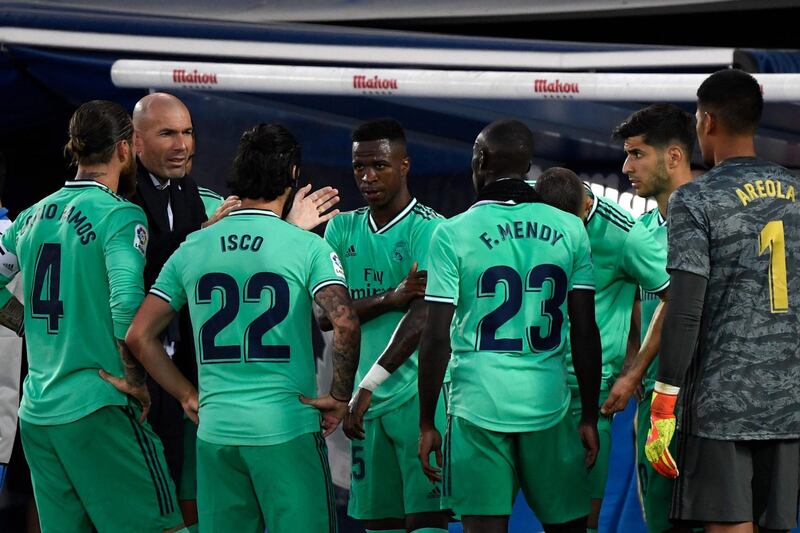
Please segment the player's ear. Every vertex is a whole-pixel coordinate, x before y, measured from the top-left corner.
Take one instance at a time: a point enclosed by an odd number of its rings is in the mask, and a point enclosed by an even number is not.
[[[401,167],[400,169],[402,177],[406,177],[408,173],[410,170],[411,163],[410,158],[411,157],[407,155],[402,159],[401,163]]]
[[[133,146],[134,152],[137,156],[140,155],[143,149],[143,140],[139,132],[134,128],[133,142]]]
[[[682,148],[677,145],[671,145],[667,150],[665,155],[665,159],[668,169],[673,169],[678,167],[685,162],[685,155]]]
[[[129,152],[131,151],[131,146],[129,141],[125,140],[122,140],[117,143],[116,148],[116,155],[118,159],[121,163],[125,163],[127,161]]]

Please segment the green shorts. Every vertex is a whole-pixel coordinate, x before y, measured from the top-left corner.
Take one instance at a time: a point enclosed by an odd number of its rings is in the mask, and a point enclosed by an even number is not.
[[[416,395],[399,407],[378,417],[364,420],[365,439],[351,441],[352,468],[348,513],[351,517],[361,520],[375,520],[389,518],[402,518],[411,514],[437,511],[441,510],[441,484],[430,482],[424,474],[418,458],[419,426],[419,401]],[[440,431],[445,428],[445,403],[440,399],[437,406],[436,424]]]
[[[650,425],[650,410],[652,395],[652,391],[647,391],[637,409],[635,425],[636,437],[637,477],[640,501],[649,533],[661,533],[675,527],[668,519],[672,498],[674,481],[658,474],[653,468],[645,456],[644,449]],[[674,458],[677,450],[677,438],[673,438],[669,448]]]
[[[180,483],[178,491],[178,500],[196,500],[197,496],[197,469],[196,456],[197,434],[197,427],[189,418],[184,418],[183,456],[183,460]]]
[[[43,531],[72,533],[98,531],[161,533],[165,529],[180,526],[182,519],[175,495],[175,489],[166,466],[162,444],[147,422],[138,423],[140,411],[135,407],[106,406],[72,423],[56,425],[37,425],[20,420],[23,448],[30,468],[35,498]]]
[[[520,487],[529,505],[543,524],[559,524],[587,516],[590,510],[590,500],[588,476],[584,463],[584,451],[579,435],[571,417],[567,415],[555,426],[546,430],[522,433],[502,433],[481,428],[460,417],[450,416],[445,442],[444,496],[443,504],[447,505],[458,515],[494,516],[511,514],[516,493]]]
[[[199,523],[199,531],[209,533],[227,531],[241,533],[263,533],[265,527],[271,533],[319,532],[337,532],[335,507],[326,442],[320,433],[307,433],[284,443],[266,446],[248,446],[216,445],[197,438],[197,492]]]
[[[608,475],[611,444],[611,426],[612,418],[600,415],[598,419],[599,450],[595,464],[589,474],[589,479],[592,499],[603,499]],[[582,411],[580,395],[578,389],[571,389],[572,396],[570,406],[570,411],[576,427],[580,422]],[[600,391],[599,402],[600,407],[605,402],[609,394],[609,390],[605,389]]]

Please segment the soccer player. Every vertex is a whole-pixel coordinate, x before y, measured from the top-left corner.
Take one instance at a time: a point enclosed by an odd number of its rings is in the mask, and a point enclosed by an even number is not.
[[[675,190],[693,179],[690,162],[695,140],[694,119],[690,114],[671,104],[656,104],[637,111],[615,128],[612,137],[624,143],[626,158],[622,168],[639,196],[656,198],[658,207],[642,215],[639,219],[666,249],[667,243],[667,206],[670,197]],[[653,361],[657,355],[665,306],[656,294],[640,291],[640,315],[642,348],[631,361],[626,360],[621,374],[615,382],[601,412],[608,414],[623,410],[644,378],[644,394],[638,406],[636,417],[637,468],[639,495],[649,533],[658,533],[683,530],[673,526],[668,519],[673,484],[671,480],[656,474],[649,465],[644,453],[650,417],[650,402],[658,366]]]
[[[505,532],[518,486],[548,532],[585,532],[590,503],[587,468],[593,465],[598,447],[597,425],[601,351],[599,334],[594,318],[592,267],[588,238],[579,218],[540,202],[534,190],[523,181],[530,167],[534,140],[528,127],[517,121],[496,121],[485,128],[477,138],[473,148],[472,169],[478,200],[468,211],[438,225],[431,242],[427,290],[428,318],[421,345],[419,383],[420,405],[420,433],[419,456],[427,476],[441,480],[440,469],[429,464],[431,452],[442,465],[442,438],[434,422],[438,397],[452,348],[451,385],[445,451],[443,503],[462,517],[465,533]],[[569,411],[570,402],[565,355],[566,336],[571,336],[575,350],[574,362],[584,410],[577,430]],[[574,215],[582,208],[583,186],[576,177],[569,192]]]
[[[132,349],[154,379],[185,406],[197,393],[168,357],[158,336],[180,309],[188,303],[196,338],[200,391],[200,423],[197,434],[198,503],[200,531],[263,532],[265,525],[271,533],[336,531],[336,518],[325,443],[320,427],[332,432],[344,415],[351,393],[358,360],[360,334],[358,319],[351,307],[339,259],[323,239],[284,221],[279,216],[297,185],[301,148],[291,133],[278,124],[261,124],[243,134],[234,163],[234,173],[228,185],[243,205],[209,228],[191,234],[167,262],[135,318],[127,337]],[[330,395],[311,400],[315,393],[315,368],[310,333],[312,299],[323,309],[334,327],[334,377]]]
[[[442,217],[412,197],[406,184],[410,165],[405,134],[400,124],[393,119],[377,119],[360,124],[352,133],[352,164],[356,184],[368,206],[335,217],[326,227],[325,238],[342,259],[354,304],[362,324],[361,360],[358,371],[359,385],[345,423],[345,432],[351,438],[352,470],[348,513],[362,522],[368,531],[396,532],[401,531],[438,532],[447,530],[448,514],[440,510],[441,484],[431,483],[420,470],[417,458],[418,414],[416,349],[427,315],[427,307],[423,301],[430,236]],[[441,428],[444,424],[444,410],[439,410],[437,420]]]
[[[796,525],[800,472],[800,401],[797,385],[800,374],[800,354],[797,343],[800,332],[800,266],[797,251],[800,246],[800,207],[796,200],[800,180],[787,170],[755,156],[754,138],[764,106],[760,86],[753,76],[732,68],[711,74],[697,89],[696,133],[705,163],[713,169],[673,193],[669,205],[669,264],[672,296],[664,322],[658,375],[653,394],[646,454],[658,472],[676,479],[670,515],[673,519],[705,522],[707,531],[752,531],[756,524],[761,531],[788,530]],[[679,392],[681,423],[675,464],[668,449],[675,426],[675,407]]]
[[[581,213],[590,242],[595,284],[595,308],[603,349],[603,365],[599,404],[604,405],[615,380],[620,373],[625,356],[630,331],[631,313],[637,286],[665,300],[669,279],[666,269],[666,248],[654,238],[648,228],[612,201],[595,195],[586,187],[585,209]],[[599,419],[600,450],[596,464],[590,475],[592,491],[592,511],[588,521],[588,528],[595,531],[606,484],[611,444],[611,417],[603,416]],[[554,205],[563,194],[561,183],[567,175],[575,175],[567,169],[556,169],[538,178],[535,187],[545,202]],[[570,363],[570,384],[572,392],[572,414],[577,421],[581,414],[580,398]]]
[[[0,287],[4,287],[17,272],[22,271],[29,367],[19,414],[25,454],[30,467],[42,531],[151,531],[174,530],[182,524],[173,485],[166,470],[162,445],[144,419],[149,403],[143,372],[122,341],[143,295],[142,274],[148,237],[145,217],[141,209],[115,193],[132,190],[135,178],[131,119],[120,105],[105,101],[91,101],[79,107],[70,120],[67,151],[78,165],[76,177],[61,189],[23,212],[1,238]],[[116,383],[142,403],[142,409],[106,380],[124,374]]]

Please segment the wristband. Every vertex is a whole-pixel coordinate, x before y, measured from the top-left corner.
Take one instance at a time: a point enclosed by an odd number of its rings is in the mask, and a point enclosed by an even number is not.
[[[666,384],[656,380],[654,389],[657,393],[674,396],[678,396],[681,387],[678,387]]]
[[[363,388],[370,391],[374,391],[378,387],[392,375],[389,372],[379,364],[376,362],[370,369],[359,385],[359,388]]]

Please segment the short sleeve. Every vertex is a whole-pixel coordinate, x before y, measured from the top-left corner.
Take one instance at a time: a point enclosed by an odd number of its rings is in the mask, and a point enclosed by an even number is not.
[[[431,218],[420,223],[418,228],[411,243],[411,252],[414,261],[418,263],[418,271],[428,270],[428,262],[431,238],[438,224],[445,219],[439,218]]]
[[[595,286],[592,261],[590,241],[588,235],[585,230],[581,227],[576,236],[575,241],[573,260],[573,269],[569,284],[571,290],[595,290]]]
[[[697,202],[696,188],[694,196],[690,196],[688,187],[684,186],[673,193],[669,203],[668,214],[668,224],[669,246],[667,270],[680,270],[698,275],[708,279],[710,274],[709,235],[708,221],[701,205]]]
[[[151,288],[149,293],[166,301],[175,311],[179,311],[187,302],[187,294],[180,275],[180,268],[182,253],[182,248],[178,248],[170,257],[162,268],[155,282]]]
[[[338,255],[326,241],[315,236],[309,250],[308,257],[308,285],[310,294],[313,298],[316,293],[323,288],[332,285],[339,285],[347,287],[344,270]]]
[[[669,284],[669,275],[666,270],[667,258],[667,251],[662,244],[655,238],[653,234],[641,221],[637,221],[629,232],[622,250],[623,256],[621,262],[622,270],[643,289],[648,292],[657,293],[667,288]]]
[[[431,302],[457,304],[459,299],[459,282],[458,259],[450,235],[444,226],[440,224],[435,229],[431,237],[428,255],[428,277],[426,289],[425,300]]]

